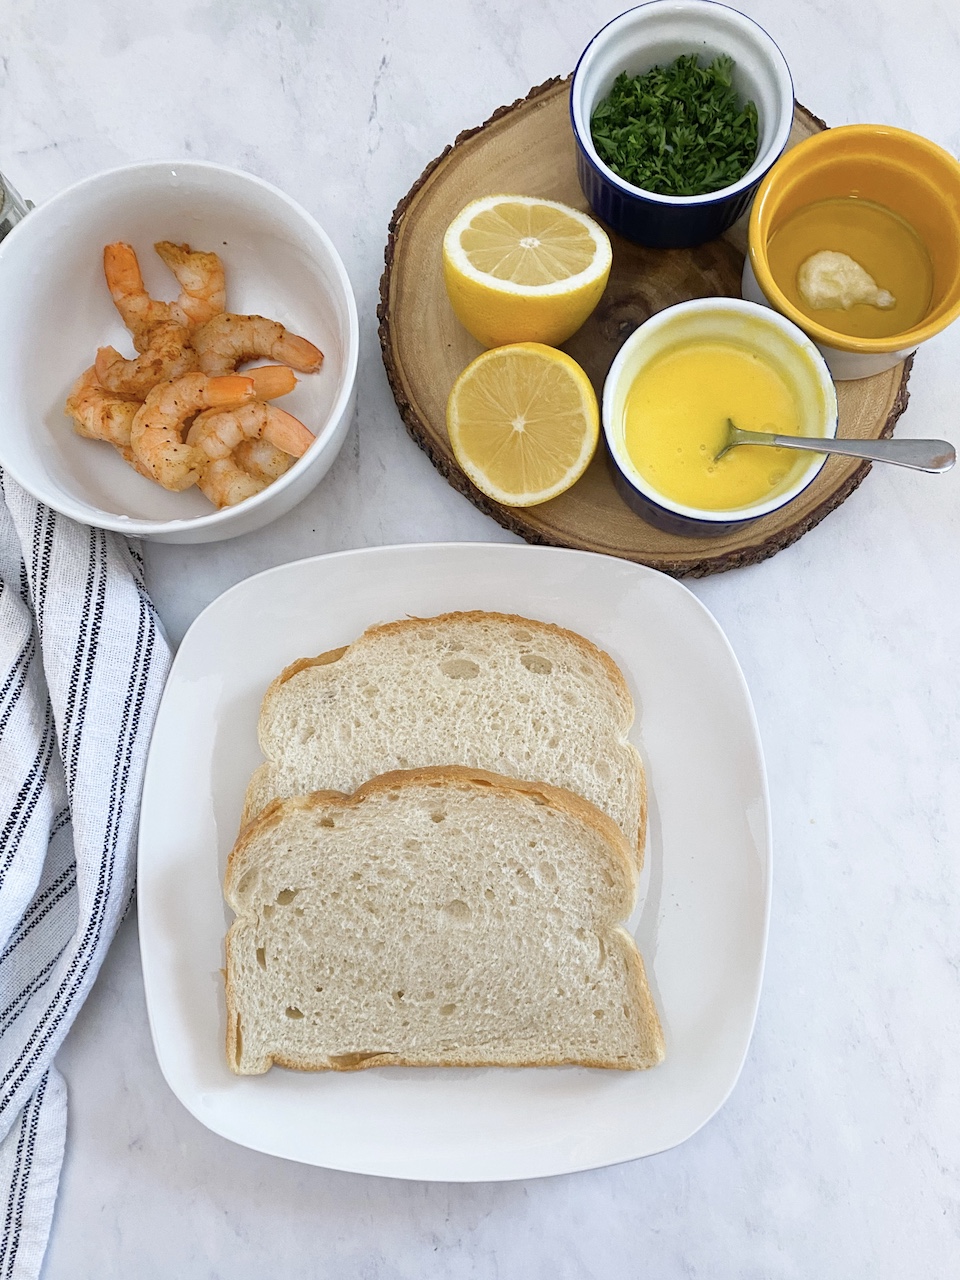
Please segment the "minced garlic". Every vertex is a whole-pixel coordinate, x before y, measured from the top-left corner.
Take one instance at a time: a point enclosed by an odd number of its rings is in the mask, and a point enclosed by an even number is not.
[[[840,252],[824,250],[812,255],[801,264],[797,276],[798,289],[807,305],[815,309],[848,309],[861,302],[887,311],[896,305],[896,299],[889,291],[879,288],[870,274],[856,261],[848,255]]]

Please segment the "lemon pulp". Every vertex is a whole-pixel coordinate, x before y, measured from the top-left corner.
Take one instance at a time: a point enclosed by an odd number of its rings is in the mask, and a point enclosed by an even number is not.
[[[581,476],[595,452],[599,433],[599,413],[594,390],[582,369],[567,354],[536,343],[507,345],[484,353],[469,365],[452,389],[447,410],[448,432],[457,462],[480,491],[506,505],[531,506],[560,495]]]
[[[731,510],[752,505],[787,490],[810,464],[810,457],[783,449],[742,445],[716,461],[727,435],[727,418],[743,429],[801,434],[802,416],[795,388],[771,362],[750,348],[730,341],[703,341],[666,350],[641,369],[627,393],[624,415],[624,447],[638,472],[656,492],[682,505],[712,511]]]
[[[460,236],[460,243],[467,258],[478,271],[519,285],[536,286],[546,285],[575,276],[589,267],[595,257],[595,242],[585,226],[551,205],[504,200],[495,206],[478,213]]]

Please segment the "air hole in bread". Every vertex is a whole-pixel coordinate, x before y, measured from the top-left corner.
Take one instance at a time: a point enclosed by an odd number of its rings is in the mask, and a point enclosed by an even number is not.
[[[379,689],[373,685],[364,687],[361,691],[362,696],[366,698],[375,698],[379,693]]]
[[[418,840],[411,838],[409,838],[404,841],[403,846],[404,850],[412,852],[419,851],[422,847],[422,843]]]
[[[531,632],[521,628],[516,628],[510,632],[512,638],[520,642],[529,642],[534,638]]]
[[[525,891],[529,892],[536,889],[536,883],[533,878],[528,875],[523,869],[518,867],[516,871],[517,880],[519,887]]]
[[[360,872],[355,870],[350,875],[350,880],[355,882],[361,880],[362,877]]]
[[[485,889],[484,894],[486,900],[491,901],[495,901],[496,896],[492,888],[489,887]]]
[[[389,1051],[373,1051],[369,1052],[356,1052],[334,1055],[330,1055],[329,1060],[332,1066],[343,1069],[356,1067],[373,1058],[398,1056],[393,1052]]]
[[[388,793],[388,800],[392,802],[396,802],[400,800],[400,795],[396,792]]]
[[[594,766],[594,772],[598,779],[605,782],[609,781],[612,776],[612,769],[609,763],[603,760],[598,760]]]
[[[424,1000],[431,1001],[435,999],[435,992],[431,991],[424,992]]]
[[[304,1015],[300,1009],[292,1006],[288,1006],[285,1011],[287,1017],[294,1020],[302,1019]]]
[[[597,1020],[602,1020],[605,1015],[603,1009],[598,1009],[593,1011],[593,1017]]]
[[[433,630],[424,628],[418,631],[417,634],[418,638],[422,640],[431,640],[434,636]]]
[[[273,904],[266,904],[262,910],[263,919],[270,919],[275,912],[275,908]]]
[[[446,818],[446,813],[438,810],[431,813],[431,820],[435,823],[442,823]]]
[[[606,947],[602,937],[598,935],[597,938],[599,952],[598,967],[603,968],[606,962],[607,954]]]
[[[335,823],[333,819],[329,817],[322,817],[319,822],[319,826],[323,828],[331,829],[335,827]]]
[[[546,861],[540,863],[540,875],[542,880],[548,884],[558,884],[558,874],[555,866],[551,863]]]
[[[520,660],[521,664],[532,673],[540,675],[547,675],[551,673],[553,669],[553,663],[547,658],[541,655],[533,653],[526,653],[521,655]],[[589,674],[588,668],[583,674]]]
[[[347,645],[330,651],[321,655],[314,659],[311,665],[321,666],[324,665],[330,665],[340,660],[347,651]]]
[[[283,889],[276,895],[276,903],[283,906],[288,905],[293,901],[299,891],[296,889]]]
[[[441,1006],[440,1010],[440,1014],[446,1017],[451,1016],[457,1011],[457,1005],[454,1003],[449,1003]]]
[[[238,883],[237,888],[238,895],[244,896],[253,883],[255,878],[255,871],[250,871],[243,876]]]
[[[472,914],[470,907],[465,901],[457,899],[447,903],[443,909],[446,915],[452,920],[458,922],[464,922],[470,919]]]
[[[480,674],[480,665],[470,659],[462,658],[447,658],[439,664],[439,669],[443,674],[452,679],[474,679]]]
[[[451,640],[448,644],[448,649],[453,652],[458,652],[463,650],[464,646],[462,642],[454,640]]]
[[[397,1003],[402,1002],[405,994],[403,990],[397,990],[393,992],[393,998]]]
[[[265,947],[256,947],[256,960],[259,967],[264,970],[266,969],[266,964]]]
[[[558,749],[561,746],[560,739],[555,735],[548,740],[547,745],[549,749],[554,750]]]

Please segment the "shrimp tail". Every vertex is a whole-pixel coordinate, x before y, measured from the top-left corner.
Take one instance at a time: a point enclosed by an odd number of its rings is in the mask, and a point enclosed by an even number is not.
[[[283,365],[263,365],[245,371],[246,375],[254,379],[256,390],[256,397],[261,400],[271,400],[287,394],[294,389],[298,381],[292,369]]]
[[[262,438],[293,457],[301,457],[315,441],[315,436],[302,422],[284,410],[270,404],[267,408],[266,421],[262,434]]]
[[[124,242],[115,242],[105,246],[103,257],[104,275],[113,301],[123,321],[134,337],[135,346],[142,351],[147,342],[149,331],[172,318],[169,304],[152,299],[145,288],[137,256],[132,246]]]

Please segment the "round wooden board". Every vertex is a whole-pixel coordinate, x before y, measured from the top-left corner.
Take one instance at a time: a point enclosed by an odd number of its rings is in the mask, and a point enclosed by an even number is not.
[[[602,446],[584,477],[568,492],[540,506],[522,509],[501,506],[482,495],[458,468],[445,429],[445,404],[456,377],[483,348],[456,322],[442,281],[441,244],[446,226],[468,201],[492,193],[520,193],[554,199],[588,210],[576,176],[575,145],[568,114],[569,79],[554,79],[532,90],[527,97],[497,111],[482,127],[463,133],[425,171],[397,207],[390,224],[378,314],[383,357],[391,388],[408,431],[450,483],[487,514],[529,542],[584,549],[629,559],[678,576],[703,576],[762,560],[794,542],[843,501],[867,474],[871,465],[831,458],[809,488],[788,506],[734,534],[715,538],[687,538],[658,531],[632,512],[615,492]],[[587,370],[599,397],[607,371],[620,345],[641,322],[666,306],[695,297],[714,295],[738,297],[747,234],[742,220],[720,239],[692,250],[655,250],[638,247],[612,233],[614,269],[596,312],[563,348]],[[840,436],[871,439],[890,435],[907,402],[910,360],[883,374],[838,385]],[[798,104],[789,146],[827,126]]]

